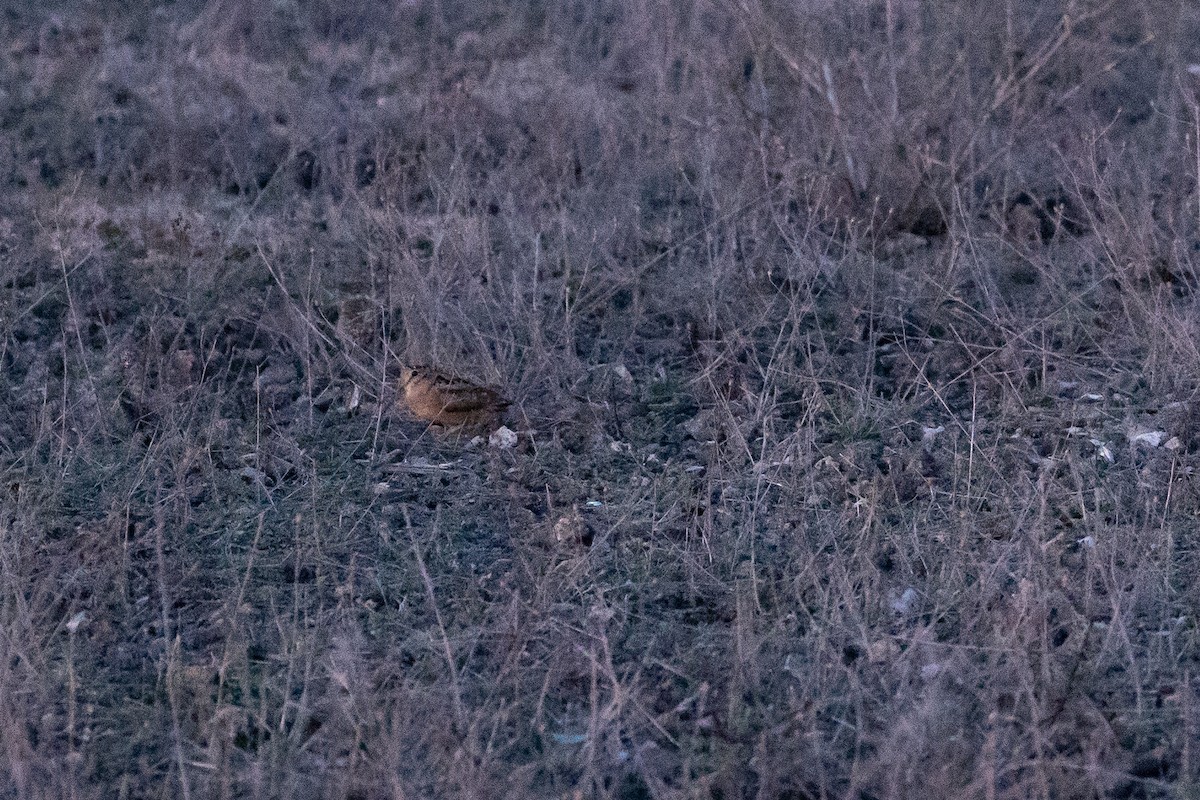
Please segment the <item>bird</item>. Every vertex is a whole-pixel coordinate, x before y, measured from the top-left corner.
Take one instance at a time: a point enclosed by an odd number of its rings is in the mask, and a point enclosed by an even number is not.
[[[447,428],[481,427],[495,423],[501,414],[510,404],[496,388],[479,385],[430,366],[412,366],[401,368],[400,385],[403,401],[412,415],[429,423]]]

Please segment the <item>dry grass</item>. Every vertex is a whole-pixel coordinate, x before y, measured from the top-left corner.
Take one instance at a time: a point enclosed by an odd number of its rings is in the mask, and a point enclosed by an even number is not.
[[[11,11],[0,20],[4,191],[0,204],[0,797],[369,798],[1185,798],[1200,792],[1200,538],[1200,298],[1199,13],[1164,3],[740,3],[209,2],[104,14],[93,4],[56,12]],[[397,409],[400,364],[427,363],[506,388],[515,447],[439,434]]]

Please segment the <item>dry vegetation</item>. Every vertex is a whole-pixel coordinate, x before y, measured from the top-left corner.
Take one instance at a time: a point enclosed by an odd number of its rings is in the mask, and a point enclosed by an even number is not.
[[[1194,3],[1003,0],[745,3],[230,0],[136,3],[14,4],[0,16],[0,398],[0,798],[379,798],[1192,798],[1200,796],[1200,109],[1200,14]],[[399,366],[415,361],[505,387],[515,447],[429,429],[395,407]]]

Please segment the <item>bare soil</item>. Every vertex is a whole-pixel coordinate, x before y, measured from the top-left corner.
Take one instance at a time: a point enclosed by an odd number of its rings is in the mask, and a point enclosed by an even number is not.
[[[1190,798],[1200,789],[1200,191],[1200,10],[1161,3],[690,3],[210,2],[9,6],[0,25],[0,798],[913,798]],[[405,412],[395,381],[405,364],[429,364],[503,390],[511,403],[500,431],[439,430]]]

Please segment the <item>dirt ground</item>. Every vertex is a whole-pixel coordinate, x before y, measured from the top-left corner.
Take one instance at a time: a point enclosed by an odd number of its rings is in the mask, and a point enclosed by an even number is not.
[[[543,3],[213,1],[6,7],[0,21],[0,798],[434,798],[1189,798],[1200,792],[1200,194],[1200,10],[1161,3],[739,3]],[[400,369],[424,363],[501,392],[512,404],[495,424],[463,430],[430,425],[404,407]]]

